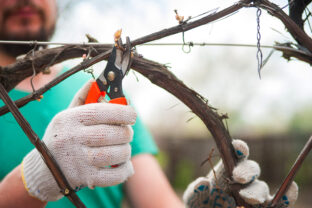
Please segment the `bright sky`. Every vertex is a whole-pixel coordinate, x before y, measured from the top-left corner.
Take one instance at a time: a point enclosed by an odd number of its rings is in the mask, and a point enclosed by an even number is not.
[[[161,47],[155,46],[138,46],[138,52],[147,58],[163,64],[169,64],[173,72],[190,87],[199,92],[209,100],[210,104],[224,113],[228,112],[230,117],[229,124],[230,130],[248,132],[267,131],[267,133],[274,131],[284,131],[287,127],[286,125],[294,112],[312,103],[312,84],[311,86],[312,72],[309,65],[295,60],[288,62],[281,57],[281,53],[275,52],[265,66],[262,72],[262,79],[260,80],[257,73],[256,48],[231,47],[193,47],[191,53],[185,55],[180,46]],[[114,32],[118,29],[123,28],[123,35],[135,39],[160,30],[177,25],[173,10],[177,9],[180,14],[186,17],[193,16],[218,8],[220,10],[230,5],[236,1],[217,0],[213,1],[201,0],[192,3],[188,0],[118,0],[112,1],[94,0],[86,1],[71,1],[70,7],[60,15],[60,22],[54,41],[80,42],[86,41],[85,34],[89,33],[101,42],[112,43]],[[154,132],[158,129],[169,132],[174,136],[189,135],[207,136],[208,132],[198,119],[187,121],[194,116],[183,104],[168,93],[154,85],[137,73],[130,72],[124,81],[125,88],[141,116]],[[241,11],[227,18],[185,33],[185,41],[219,43],[233,43],[256,44],[256,9],[250,8]],[[261,44],[268,45],[273,45],[275,41],[284,42],[292,40],[280,22],[263,11],[261,17]],[[162,43],[167,42],[182,42],[182,35],[178,34],[158,41]],[[270,54],[270,49],[263,49],[264,59]],[[280,5],[285,5],[287,0],[273,1]],[[96,68],[99,72],[104,66],[105,62]]]

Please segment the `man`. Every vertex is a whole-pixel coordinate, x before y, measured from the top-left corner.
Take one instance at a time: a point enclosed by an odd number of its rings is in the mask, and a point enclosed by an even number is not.
[[[45,94],[42,102],[32,102],[21,109],[23,114],[51,151],[63,171],[71,186],[78,191],[82,189],[78,194],[87,207],[120,207],[124,190],[134,207],[183,207],[182,203],[172,189],[153,156],[157,150],[150,136],[138,118],[133,128],[134,136],[130,127],[135,122],[136,116],[133,107],[101,103],[82,105],[90,86],[90,81],[81,88],[82,77],[78,75],[60,84]],[[52,176],[38,153],[27,140],[10,114],[0,117],[0,161],[1,165],[0,174],[0,207],[72,207],[71,203],[62,196]],[[57,15],[57,9],[55,0],[0,0],[0,40],[49,40],[53,33]],[[214,207],[220,195],[213,198],[207,206],[207,201],[216,185],[216,180],[211,175],[207,178],[201,178],[191,183],[184,195],[184,200],[188,207],[210,207]],[[233,173],[235,182],[248,183],[258,177],[260,173],[260,169],[256,163],[248,161],[238,165]],[[4,66],[15,62],[15,57],[28,52],[32,48],[25,46],[0,45],[0,65]],[[256,180],[256,190],[249,189],[242,195],[245,200],[252,204],[263,203],[270,200],[267,185]],[[62,69],[57,66],[53,66],[49,75],[38,74],[33,80],[34,87],[38,89],[54,78]],[[29,77],[20,83],[9,95],[15,99],[23,96],[32,91]],[[248,146],[236,140],[234,144],[240,156],[248,156]],[[216,166],[218,180],[223,179],[222,164]],[[294,203],[296,196],[286,201]],[[131,144],[132,151],[130,163],[130,142],[133,137]],[[115,164],[119,164],[118,168],[109,168]],[[111,186],[126,181],[124,185]],[[230,198],[226,197],[226,203],[231,203]],[[76,93],[74,100],[70,98]],[[71,101],[70,107],[66,108]]]

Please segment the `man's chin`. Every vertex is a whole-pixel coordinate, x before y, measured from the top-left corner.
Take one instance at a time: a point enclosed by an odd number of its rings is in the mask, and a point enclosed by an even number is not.
[[[8,55],[12,57],[16,57],[20,55],[25,54],[34,49],[34,46],[28,45],[11,44],[1,44],[0,47],[0,51],[1,51]]]

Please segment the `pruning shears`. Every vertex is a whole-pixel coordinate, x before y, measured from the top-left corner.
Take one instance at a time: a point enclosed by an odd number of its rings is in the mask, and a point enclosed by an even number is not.
[[[84,104],[102,102],[107,102],[116,104],[127,105],[127,101],[123,93],[122,86],[122,80],[129,69],[131,65],[131,46],[129,37],[126,37],[126,46],[124,49],[122,46],[122,42],[121,38],[118,38],[110,56],[109,57],[106,67],[96,80],[91,86]],[[107,95],[110,99],[108,102],[105,97]]]

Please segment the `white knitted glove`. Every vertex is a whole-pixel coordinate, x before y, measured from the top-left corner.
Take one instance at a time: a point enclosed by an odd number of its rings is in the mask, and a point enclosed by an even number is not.
[[[199,177],[188,186],[184,193],[183,198],[186,207],[193,208],[217,208],[237,208],[233,198],[227,194],[227,185],[226,177],[224,173],[224,167],[221,159],[214,168],[216,174],[216,178],[211,170],[206,177]],[[255,205],[258,207],[265,207],[273,198],[270,194],[268,185],[263,181],[257,179],[260,175],[260,167],[255,161],[247,160],[249,153],[249,149],[246,143],[241,140],[233,140],[232,144],[235,148],[236,154],[240,160],[236,167],[234,169],[232,174],[234,183],[246,184],[250,183],[247,187],[240,190],[239,194],[248,204]],[[297,199],[298,193],[298,186],[294,181],[286,194],[282,199],[278,207],[292,207]]]
[[[91,82],[88,82],[75,96],[69,108],[61,112],[55,116],[47,127],[43,140],[51,152],[73,189],[78,190],[86,186],[92,188],[95,186],[112,186],[124,182],[129,176],[133,175],[134,171],[130,161],[131,149],[129,143],[132,139],[133,131],[130,125],[134,124],[136,119],[136,113],[132,107],[115,104],[101,103],[82,105],[89,90]],[[24,159],[22,165],[22,175],[25,187],[31,195],[43,201],[54,201],[59,199],[63,196],[57,184],[49,170],[36,149],[33,149]],[[112,168],[111,165],[119,164],[117,168]]]

